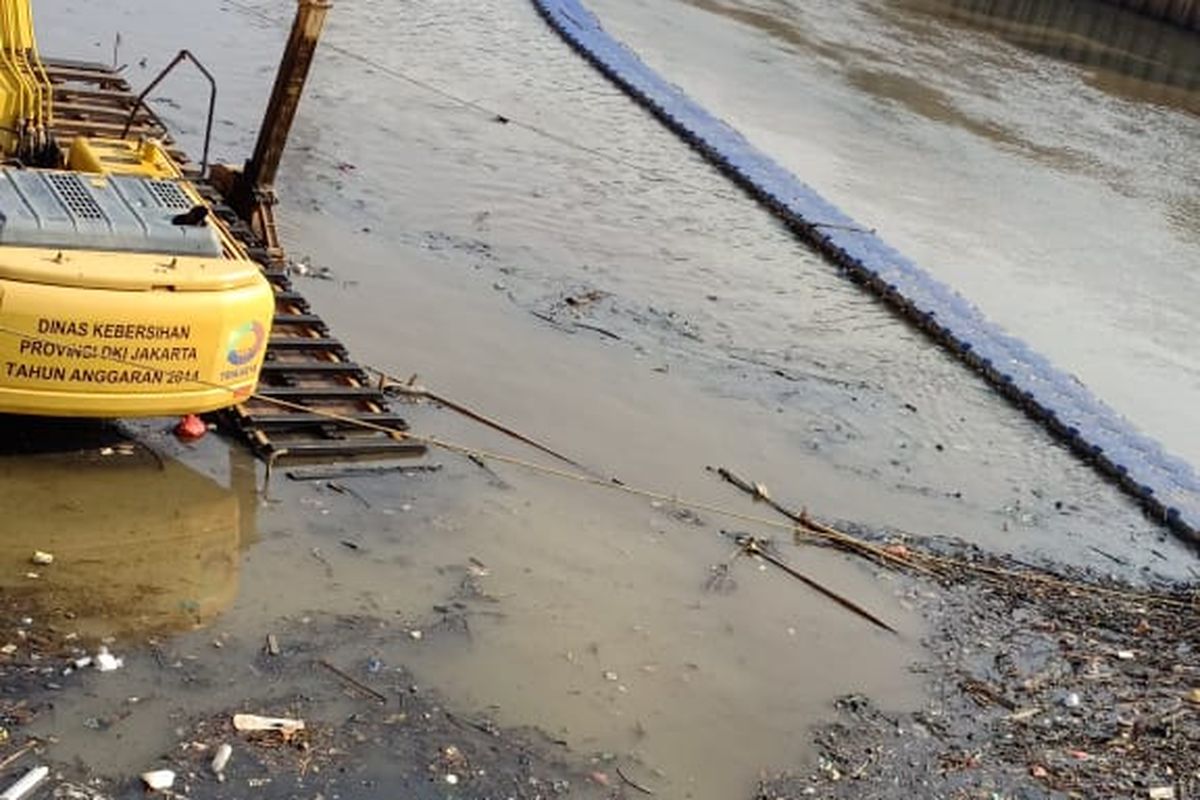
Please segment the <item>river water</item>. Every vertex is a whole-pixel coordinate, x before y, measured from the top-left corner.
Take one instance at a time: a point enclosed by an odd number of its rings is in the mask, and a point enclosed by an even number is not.
[[[756,513],[703,469],[725,464],[769,485],[775,496],[829,518],[956,537],[1027,556],[1047,556],[1108,570],[1116,559],[1175,576],[1193,575],[1191,554],[965,369],[829,268],[569,51],[522,0],[364,0],[335,7],[281,175],[281,222],[290,254],[333,269],[335,281],[301,281],[301,288],[361,361],[425,381],[630,482]],[[710,566],[730,556],[717,519],[694,520],[663,507],[503,470],[498,481],[451,469],[444,479],[363,485],[366,502],[287,483],[266,503],[243,459],[214,439],[195,449],[173,446],[154,427],[141,431],[167,460],[161,468],[145,455],[7,457],[0,492],[7,514],[5,590],[40,591],[56,609],[102,584],[96,604],[75,610],[91,635],[133,636],[192,630],[177,646],[216,658],[208,640],[221,634],[229,676],[249,676],[236,658],[282,621],[319,612],[419,616],[441,600],[469,556],[486,564],[494,608],[473,620],[471,637],[436,637],[377,656],[402,660],[464,710],[484,709],[503,725],[539,725],[580,752],[628,755],[664,796],[712,800],[749,795],[758,771],[809,764],[806,727],[827,717],[833,696],[859,690],[898,708],[918,702],[921,623],[885,581],[857,562],[780,543],[786,554],[899,626],[901,641],[876,634],[780,577],[739,563],[737,592],[716,596],[701,589]],[[1197,57],[1194,37],[1090,3],[986,3],[907,0],[593,0],[599,17],[655,66],[828,196],[1058,363],[1174,451],[1200,464],[1200,355],[1190,317],[1200,305]],[[215,152],[231,162],[248,154],[292,9],[284,0],[132,0],[102,14],[81,0],[41,0],[36,9],[45,53],[106,61],[115,57],[138,87],[181,46],[195,50],[221,81]],[[172,713],[247,701],[234,678],[210,692],[157,701],[158,717],[119,740],[62,736],[64,752],[133,773],[159,750]],[[183,75],[167,82],[154,105],[193,153],[203,126],[200,86]],[[112,694],[138,692],[136,664],[118,687],[59,705],[55,725],[76,727]],[[22,566],[40,542],[59,550],[64,574],[31,590]],[[422,428],[501,449],[511,444],[425,413]],[[431,85],[518,122],[506,125],[427,87]],[[125,543],[141,543],[121,572],[108,568]],[[147,493],[162,501],[139,517]]]
[[[1200,290],[1200,161],[1189,155],[1200,141],[1200,54],[1195,35],[1095,2],[977,2],[970,0],[835,2],[700,0],[672,3],[598,0],[601,17],[646,59],[827,196],[1093,389],[1103,399],[1193,464],[1200,461],[1200,432],[1194,411],[1200,401],[1200,348],[1194,319]]]

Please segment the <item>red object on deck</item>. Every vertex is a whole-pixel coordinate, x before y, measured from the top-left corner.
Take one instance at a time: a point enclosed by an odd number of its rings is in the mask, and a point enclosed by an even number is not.
[[[203,437],[207,432],[207,425],[198,415],[190,414],[183,417],[177,425],[174,430],[175,435],[181,440],[186,441],[194,441]]]

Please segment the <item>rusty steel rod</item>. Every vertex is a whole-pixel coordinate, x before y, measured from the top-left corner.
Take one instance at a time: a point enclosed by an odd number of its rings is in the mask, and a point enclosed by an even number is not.
[[[331,0],[299,0],[296,16],[263,120],[254,152],[246,166],[244,177],[246,185],[253,190],[267,191],[273,188],[280,161],[296,114],[327,14],[332,5]]]

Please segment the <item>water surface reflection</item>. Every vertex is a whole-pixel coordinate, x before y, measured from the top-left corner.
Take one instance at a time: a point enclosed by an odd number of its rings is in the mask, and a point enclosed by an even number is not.
[[[1200,113],[1200,35],[1094,0],[894,0],[901,7],[948,19],[994,34],[1029,50],[1090,68],[1093,85],[1116,94]]]
[[[0,593],[24,614],[68,620],[71,629],[87,639],[179,631],[205,624],[232,604],[237,594],[241,545],[248,522],[239,493],[175,459],[157,453],[125,437],[119,429],[104,424],[0,418],[0,510]],[[233,485],[248,480],[252,491],[252,471],[233,456]],[[30,561],[35,550],[54,554],[53,564],[38,566]]]

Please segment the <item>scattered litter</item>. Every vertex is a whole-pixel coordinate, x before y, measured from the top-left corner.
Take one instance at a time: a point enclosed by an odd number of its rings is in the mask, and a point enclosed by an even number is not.
[[[31,562],[34,564],[43,566],[52,564],[54,561],[54,555],[50,553],[38,550],[34,552],[31,558]]]
[[[841,772],[831,760],[821,757],[818,761],[818,767],[828,780],[832,782],[836,782],[841,780],[842,776]]]
[[[1029,720],[1037,716],[1042,710],[1038,708],[1034,707],[1016,711],[1008,717],[1009,721],[1017,722]]]
[[[563,303],[573,308],[578,309],[587,306],[611,296],[606,292],[594,289],[575,295],[569,295],[563,299]]]
[[[10,786],[0,796],[0,800],[20,800],[35,790],[49,774],[49,767],[39,766],[28,771],[25,775]]]
[[[201,418],[193,414],[188,414],[181,419],[174,429],[175,436],[182,441],[195,441],[201,439],[207,434],[208,430],[207,426]]]
[[[1119,660],[1130,661],[1135,659],[1135,655],[1134,651],[1130,650],[1120,650],[1122,651],[1117,651],[1116,656]]]
[[[619,680],[619,677],[617,673],[613,671],[604,671],[603,676],[606,681],[615,682]]]
[[[459,781],[457,774],[449,773],[444,776],[445,783],[452,785],[457,785]]]
[[[69,782],[63,782],[55,787],[52,796],[53,800],[111,800],[107,796],[86,786]]]
[[[409,633],[411,639],[419,641],[423,639],[423,633],[421,630],[417,630],[413,629]]]
[[[224,778],[224,771],[229,761],[232,754],[232,746],[227,743],[223,743],[218,748],[212,760],[211,765],[212,772],[222,781]]]
[[[25,572],[25,576],[27,579],[34,580],[40,579],[40,573],[33,571]]]
[[[1195,688],[1190,691],[1187,697],[1189,702],[1200,705],[1200,688]]]
[[[1063,705],[1068,708],[1077,708],[1081,706],[1082,702],[1080,695],[1076,692],[1070,692],[1062,700]]]
[[[12,655],[17,651],[18,647],[17,645],[12,643],[8,643],[1,647],[0,648],[0,654],[5,655]]]
[[[289,263],[288,268],[289,272],[296,275],[306,277],[312,277],[322,279],[332,279],[332,271],[327,267],[313,268],[310,257],[305,257],[298,261],[293,261]]]
[[[93,662],[97,670],[104,672],[114,671],[123,667],[124,663],[124,659],[112,655],[105,646],[101,646],[97,652]]]
[[[173,770],[164,769],[144,773],[140,776],[147,788],[153,791],[165,791],[171,789],[175,782],[176,774]]]
[[[287,740],[306,727],[304,721],[297,719],[268,717],[250,714],[234,714],[233,723],[235,730],[242,732],[254,732],[277,731]]]
[[[1174,787],[1169,786],[1162,786],[1149,789],[1149,795],[1150,800],[1175,800],[1176,795]]]
[[[267,635],[266,640],[266,649],[268,654],[272,656],[276,656],[280,655],[280,647],[276,635],[272,633]]]

